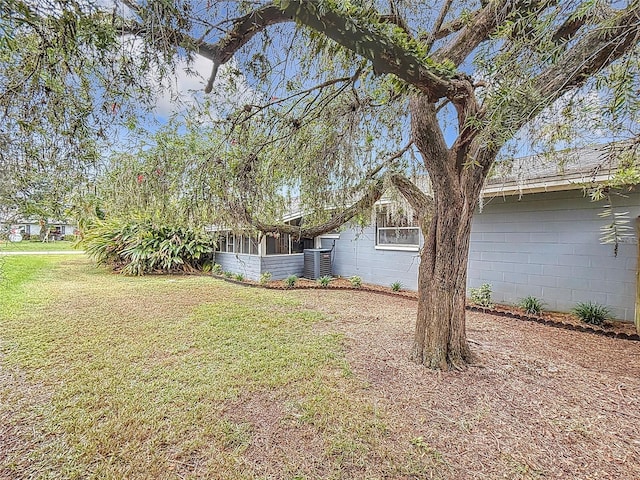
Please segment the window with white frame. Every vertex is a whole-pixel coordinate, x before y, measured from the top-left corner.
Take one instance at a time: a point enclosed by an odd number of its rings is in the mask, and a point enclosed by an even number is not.
[[[237,235],[230,232],[222,232],[218,234],[216,252],[241,254],[258,255],[258,241],[257,236]]]
[[[420,240],[420,230],[417,223],[417,219],[413,218],[409,218],[405,215],[399,213],[389,214],[386,209],[381,209],[376,216],[376,246],[391,248],[395,247],[402,248],[418,248]]]

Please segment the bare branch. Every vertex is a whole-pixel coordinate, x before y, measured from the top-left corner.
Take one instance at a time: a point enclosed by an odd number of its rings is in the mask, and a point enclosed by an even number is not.
[[[459,17],[441,26],[438,31],[433,32],[433,40],[439,40],[448,37],[454,33],[458,32],[467,25],[468,22],[472,22],[477,15],[483,10],[479,9],[470,14],[466,17]],[[426,37],[421,39],[426,41]]]
[[[366,173],[363,177],[363,183],[372,180],[375,176],[379,174],[383,168],[392,166],[392,163],[396,160],[402,157],[413,145],[413,140],[411,139],[404,147],[389,157],[383,160],[378,166]],[[358,186],[357,188],[358,190],[362,187]]]
[[[389,4],[390,15],[381,15],[380,19],[387,22],[392,23],[398,26],[404,30],[408,35],[410,31],[405,20],[401,16],[397,5],[395,1],[391,0]]]
[[[254,37],[258,33],[275,24],[292,21],[291,17],[278,8],[272,5],[268,5],[231,21],[231,26],[223,39],[214,44],[206,42],[201,38],[194,38],[183,32],[166,27],[160,27],[173,39],[176,44],[187,43],[193,45],[197,53],[213,62],[212,71],[205,88],[205,93],[211,92],[220,66],[228,62],[236,52]],[[120,27],[124,33],[139,35],[146,33],[146,27],[138,22],[128,19],[122,21]],[[121,0],[127,6],[137,13],[141,14],[141,8],[130,0]]]
[[[598,17],[600,12],[591,11],[587,14],[580,17],[568,18],[557,30],[552,37],[552,42],[558,43],[569,40],[575,36],[579,29],[586,25],[592,20]],[[606,7],[606,14],[611,14],[613,10],[609,7]]]
[[[434,57],[439,60],[448,59],[459,66],[476,47],[488,38],[490,34],[506,17],[509,11],[509,0],[498,0],[487,5],[474,16],[469,23],[464,26],[453,40],[443,47],[439,49],[434,53]]]
[[[545,101],[539,108],[549,105],[567,91],[583,84],[588,78],[614,62],[625,54],[631,45],[636,44],[640,41],[640,4],[636,4],[623,11],[612,11],[607,21],[603,26],[588,33],[573,46],[565,52],[556,64],[539,75],[533,82],[533,87]]]
[[[249,109],[250,113],[248,116],[243,117],[242,121],[245,121],[253,117],[261,111],[274,105],[280,104],[297,97],[303,97],[318,90],[322,90],[330,86],[346,82],[353,83],[358,79],[363,69],[359,69],[351,77],[344,77],[328,80],[312,87],[294,93],[287,97],[275,99],[264,105],[245,105],[245,110]]]
[[[432,32],[425,41],[427,51],[430,51],[436,38],[436,34],[440,31],[445,18],[451,7],[453,0],[446,0],[443,4],[439,14],[434,24]]]
[[[483,42],[489,39],[490,34],[513,12],[520,10],[532,11],[547,8],[555,4],[559,0],[497,0],[488,3],[462,28],[454,39],[434,53],[434,58],[440,61],[447,59],[458,65],[462,64],[467,57]]]
[[[214,45],[209,45],[199,53],[213,61],[212,72],[205,88],[205,93],[210,93],[220,65],[224,64],[230,60],[237,51],[254,37],[258,33],[262,31],[271,25],[291,21],[291,17],[286,15],[283,11],[272,5],[268,5],[233,21],[233,26],[224,39]]]

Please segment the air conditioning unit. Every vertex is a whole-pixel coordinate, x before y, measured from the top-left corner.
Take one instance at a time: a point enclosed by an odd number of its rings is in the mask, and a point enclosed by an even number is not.
[[[324,276],[332,276],[331,253],[331,249],[304,249],[304,261],[303,276],[308,279],[317,279]]]

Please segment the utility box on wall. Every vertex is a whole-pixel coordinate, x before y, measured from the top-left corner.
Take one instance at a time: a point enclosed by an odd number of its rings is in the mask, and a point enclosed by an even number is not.
[[[308,279],[317,279],[324,276],[332,276],[331,253],[331,249],[304,249],[304,265],[303,276]]]

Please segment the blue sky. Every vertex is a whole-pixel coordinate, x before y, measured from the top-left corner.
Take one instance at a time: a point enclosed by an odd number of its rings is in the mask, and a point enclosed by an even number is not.
[[[157,101],[155,112],[155,120],[162,125],[172,113],[180,112],[185,106],[204,100],[204,87],[211,71],[211,62],[197,55],[190,67],[197,75],[187,73],[185,62],[178,65],[175,77],[169,79],[169,84],[172,90],[160,96]],[[260,103],[259,98],[264,95],[267,99],[271,96],[284,96],[283,91],[273,87],[269,89],[263,85],[259,85],[250,77],[234,77],[239,86],[239,91],[235,97],[229,97],[228,89],[224,88],[224,75],[219,75],[217,86],[209,97],[214,103],[220,102],[223,108],[233,102],[241,105],[245,103]],[[448,108],[444,117],[443,129],[447,143],[452,144],[457,135],[455,113],[452,108]],[[510,143],[516,146],[512,149],[519,154],[529,154],[524,142],[516,140]],[[298,71],[299,66],[288,64],[283,72],[295,75]],[[147,118],[147,127],[152,131],[157,128],[157,123]],[[590,102],[597,102],[598,98],[591,95],[587,92],[582,96]],[[258,46],[255,39],[251,45],[254,52]],[[550,111],[546,117],[555,115],[557,108]],[[619,6],[625,2],[617,0],[612,4]],[[113,3],[109,0],[99,0],[106,5]],[[234,69],[236,65],[230,62],[229,68]],[[408,133],[408,124],[403,127]],[[201,2],[201,7],[205,6],[207,2]],[[533,130],[538,128],[534,121]],[[277,48],[279,40],[275,40]],[[258,89],[265,90],[258,93]],[[246,69],[243,73],[249,73]]]

